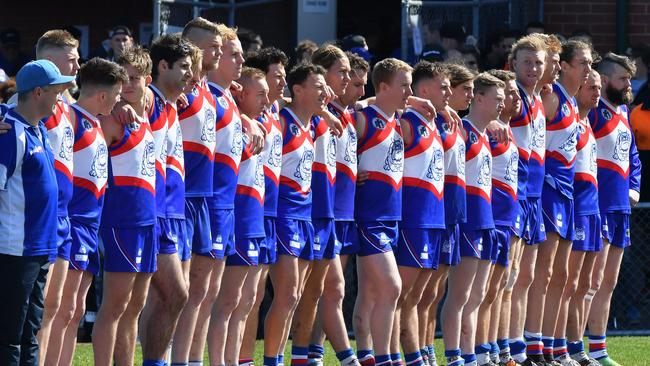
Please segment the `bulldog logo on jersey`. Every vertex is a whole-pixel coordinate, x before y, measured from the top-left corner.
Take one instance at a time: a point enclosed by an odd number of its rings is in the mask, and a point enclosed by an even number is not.
[[[591,172],[595,175],[597,174],[597,145],[592,143],[591,148],[589,160],[589,168]]]
[[[203,124],[201,134],[201,141],[210,142],[215,142],[215,117],[214,112],[210,109],[205,110],[205,124]]]
[[[228,103],[225,97],[223,96],[221,96],[217,98],[217,101],[222,108],[227,109],[228,107]]]
[[[168,145],[167,143],[163,143],[160,155],[158,158],[159,161],[165,162],[167,158],[168,150]],[[166,131],[165,134],[163,142],[168,140],[168,131]]]
[[[63,133],[60,150],[58,155],[62,159],[67,161],[71,161],[73,156],[73,149],[74,139],[73,132],[71,127],[67,126],[64,130]]]
[[[282,153],[282,139],[279,135],[275,135],[273,138],[272,144],[269,156],[267,163],[272,166],[277,167],[281,167]]]
[[[386,122],[383,120],[379,118],[374,118],[372,121],[373,126],[377,129],[383,130],[386,126]]]
[[[297,137],[300,136],[301,132],[299,127],[293,124],[292,123],[289,127],[290,132],[295,136]]]
[[[585,228],[584,227],[576,226],[575,229],[575,240],[577,240],[584,241],[586,238]]]
[[[470,143],[474,144],[478,142],[478,138],[476,134],[472,131],[470,131],[469,134],[469,139]]]
[[[142,161],[141,166],[141,174],[147,176],[151,177],[155,175],[155,145],[152,141],[148,141],[145,146],[143,153]]]
[[[182,134],[180,124],[178,124],[177,127],[176,136],[179,136],[178,137],[174,143],[172,154],[175,157],[179,159],[183,159],[184,155],[183,153],[182,138],[181,139]]]
[[[401,138],[398,137],[393,139],[389,148],[388,152],[383,168],[384,170],[392,172],[403,172],[403,167],[404,149],[403,142]]]
[[[561,109],[561,113],[565,116],[569,116],[571,112],[568,104],[563,104]]]
[[[430,134],[428,129],[424,126],[419,126],[418,129],[419,134],[424,138],[430,137],[429,136]]]
[[[515,149],[513,151],[506,166],[506,169],[504,179],[509,182],[516,182],[517,180],[518,168],[518,153]]]
[[[330,134],[330,138],[327,146],[326,161],[327,166],[334,167],[336,166],[336,138],[335,136]]]
[[[92,161],[91,165],[91,169],[89,173],[90,176],[98,178],[107,178],[108,174],[108,151],[106,145],[102,143],[98,145],[98,146]]]
[[[91,123],[85,119],[82,119],[81,122],[84,129],[87,130],[87,131],[92,129],[93,127]]]
[[[257,187],[263,187],[264,183],[264,173],[262,159],[257,158],[257,161],[255,171],[255,177],[254,182],[253,184]]]
[[[449,133],[451,131],[451,127],[450,127],[449,123],[446,122],[442,124],[442,128],[444,132]]]
[[[491,163],[489,155],[483,155],[479,157],[480,161],[477,183],[482,186],[487,187],[491,186]]]
[[[241,122],[237,119],[236,118],[234,129],[234,134],[233,138],[232,143],[231,153],[239,157],[242,153],[243,148],[242,141],[243,143],[242,134],[242,127]]]
[[[603,108],[601,113],[604,119],[608,121],[612,119],[612,117],[613,117],[611,113],[608,109],[604,108]]]
[[[441,181],[444,175],[443,169],[444,171],[443,164],[443,153],[439,150],[435,150],[431,160],[426,174],[427,178],[437,181]]]
[[[576,126],[570,134],[562,145],[560,145],[558,149],[567,152],[575,152],[576,150],[577,140],[579,135],[580,127]]]
[[[302,180],[303,181],[307,181],[311,180],[313,160],[314,160],[314,154],[312,150],[306,150],[303,154],[297,167],[294,173],[294,177]]]
[[[631,137],[630,133],[626,130],[618,130],[618,133],[614,150],[613,159],[621,161],[627,161],[629,158],[629,151],[631,144]]]
[[[465,163],[466,159],[465,154],[465,147],[461,145],[457,146],[457,159],[458,173],[460,176],[464,176],[465,172]]]
[[[345,153],[344,160],[352,164],[357,164],[357,136],[355,131],[348,129],[348,138],[345,149]]]
[[[544,132],[545,127],[543,123],[540,123],[533,120],[531,124],[532,129],[531,144],[531,148],[541,148],[545,147],[545,143]]]

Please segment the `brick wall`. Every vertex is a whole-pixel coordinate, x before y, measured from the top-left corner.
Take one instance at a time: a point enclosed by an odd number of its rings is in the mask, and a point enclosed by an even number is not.
[[[592,34],[595,47],[600,53],[616,49],[616,0],[544,0],[544,21],[549,31],[569,36],[572,32],[578,29],[586,29]],[[628,44],[637,44],[643,42],[650,43],[650,3],[646,0],[628,0]]]

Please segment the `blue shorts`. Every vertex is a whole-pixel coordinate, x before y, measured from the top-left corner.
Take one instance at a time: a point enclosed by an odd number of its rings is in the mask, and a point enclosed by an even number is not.
[[[277,255],[288,255],[307,260],[313,259],[313,227],[311,221],[294,219],[276,218]]]
[[[56,257],[60,258],[66,261],[70,261],[70,254],[72,238],[71,235],[71,225],[70,221],[68,217],[59,216],[57,219],[57,251],[56,255],[51,255],[49,258],[50,263],[56,261]]]
[[[495,231],[494,229],[469,230],[463,229],[463,223],[460,226],[460,253],[461,257],[472,257],[484,260],[496,261],[497,257],[497,247]]]
[[[354,221],[335,221],[336,239],[339,241],[341,249],[340,250],[340,255],[346,255],[357,254],[359,250],[359,246],[358,231],[356,225]]]
[[[185,201],[185,213],[186,221],[185,221],[187,237],[189,239],[192,253],[206,253],[210,251],[212,246],[210,219],[206,198],[204,197],[187,197]]]
[[[546,241],[545,225],[544,223],[542,206],[540,197],[528,197],[526,200],[526,212],[525,210],[526,217],[524,222],[526,226],[525,227],[524,236],[527,244],[532,245],[538,244]]]
[[[227,256],[233,254],[235,250],[234,217],[234,209],[214,209],[210,208],[209,213],[210,223],[212,242],[210,251],[201,253],[195,252],[196,254],[204,256],[209,256],[216,259],[221,260]]]
[[[236,236],[235,241],[235,250],[233,254],[226,257],[226,266],[257,266],[259,263],[259,258],[260,246],[264,239],[263,237],[253,238],[245,238]]]
[[[551,188],[546,184],[544,184],[542,200],[542,204],[544,217],[544,224],[547,232],[555,232],[563,239],[571,241],[574,239],[574,204],[573,200],[566,197],[561,194],[556,190]]]
[[[400,228],[398,243],[394,252],[397,264],[401,266],[429,269],[437,269],[439,261],[441,244],[444,236],[445,229],[421,228]]]
[[[365,256],[389,252],[397,245],[399,234],[398,221],[372,221],[368,222],[358,222],[357,224],[359,236],[359,242],[360,246],[358,255]]]
[[[108,272],[130,272],[153,273],[157,270],[156,261],[157,250],[156,237],[156,229],[153,225],[135,228],[114,228],[100,227],[100,233],[104,249],[104,270]]]
[[[601,225],[602,237],[606,239],[610,244],[623,249],[631,245],[630,236],[630,213],[615,212],[609,213],[601,214]]]
[[[455,224],[447,227],[444,231],[442,241],[439,258],[439,264],[443,265],[453,266],[457,265],[460,261],[460,246],[459,248],[460,237],[459,224]]]
[[[314,232],[313,257],[313,260],[332,259],[336,257],[340,252],[341,246],[336,236],[334,219],[324,218],[320,218],[318,219],[312,219],[312,223]]]
[[[275,217],[271,217],[265,216],[264,219],[265,236],[264,240],[260,243],[259,254],[258,260],[259,264],[264,264],[268,265],[273,264],[277,261],[277,249],[276,226],[276,221]]]
[[[179,257],[182,261],[188,261],[191,257],[191,248],[189,238],[187,237],[186,230],[185,219],[167,218],[158,218],[157,224],[158,248],[158,254],[171,254],[178,253]]]
[[[600,214],[592,214],[590,215],[575,215],[575,230],[572,250],[577,251],[597,252],[601,250],[603,245],[600,231],[601,227]]]
[[[515,234],[511,228],[511,227],[497,225],[494,230],[497,250],[496,260],[493,262],[503,267],[507,267],[509,262],[510,245],[510,241],[511,235]]]
[[[517,202],[518,204],[515,209],[516,210],[514,222],[511,228],[512,233],[519,238],[523,238],[525,233],[527,210],[526,199],[518,199]]]
[[[69,268],[72,270],[87,271],[91,273],[95,276],[99,275],[100,263],[100,257],[98,247],[99,238],[97,229],[71,219],[71,242]]]

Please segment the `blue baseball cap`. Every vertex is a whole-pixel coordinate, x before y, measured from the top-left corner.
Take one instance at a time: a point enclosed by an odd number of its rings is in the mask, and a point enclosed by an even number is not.
[[[74,81],[75,77],[73,76],[63,76],[55,64],[48,60],[42,59],[40,60],[32,61],[24,65],[18,72],[16,76],[16,81],[17,93],[22,93],[30,91],[38,87],[42,87],[51,85],[64,84]]]

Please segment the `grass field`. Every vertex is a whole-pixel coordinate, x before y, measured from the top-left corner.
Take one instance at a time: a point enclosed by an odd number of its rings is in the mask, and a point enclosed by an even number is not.
[[[607,342],[609,355],[623,366],[645,366],[650,365],[650,357],[647,352],[650,351],[650,337],[608,337]],[[93,365],[92,361],[93,357],[91,344],[84,343],[78,345],[76,351],[74,361],[74,365]],[[325,366],[334,366],[338,364],[334,352],[328,342],[326,345]],[[258,341],[255,356],[255,361],[256,365],[262,365],[263,349],[262,341]],[[444,365],[444,361],[441,356],[443,355],[443,347],[442,342],[437,340],[435,345],[438,358],[438,364]],[[136,366],[141,364],[142,360],[139,345],[136,351],[135,362]],[[290,343],[285,352],[285,360],[290,360]],[[204,358],[205,366],[209,365],[208,360],[207,351]],[[353,341],[353,347],[355,346]]]

